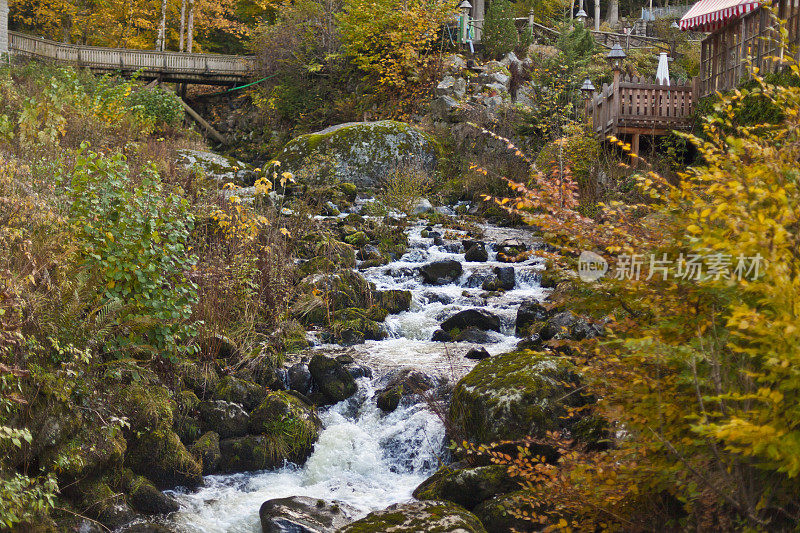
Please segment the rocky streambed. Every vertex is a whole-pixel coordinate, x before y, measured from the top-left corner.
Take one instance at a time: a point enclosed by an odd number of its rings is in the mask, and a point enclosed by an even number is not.
[[[464,507],[474,509],[481,501],[413,503],[412,493],[442,466],[451,463],[443,417],[450,417],[480,441],[526,436],[531,417],[552,417],[551,426],[558,423],[561,407],[547,407],[547,399],[560,391],[556,381],[572,379],[567,365],[541,360],[537,368],[508,356],[520,342],[538,344],[538,334],[523,340],[528,324],[545,322],[552,314],[539,304],[546,294],[539,281],[544,263],[529,252],[542,245],[530,230],[481,226],[482,240],[445,225],[420,220],[405,227],[408,243],[405,253],[386,264],[375,265],[361,249],[356,267],[376,293],[396,295],[375,339],[348,346],[318,342],[287,361],[282,377],[288,392],[311,403],[330,405],[320,409],[319,420],[308,425],[316,440],[312,449],[299,454],[296,463],[287,462],[266,470],[207,475],[201,489],[172,492],[181,509],[169,517],[169,527],[185,532],[333,531],[357,519],[375,522],[364,531],[382,531],[382,513],[402,513],[411,532],[433,529],[436,516],[455,517],[466,531],[483,531],[481,524]],[[454,500],[429,481],[414,494],[424,499]],[[503,395],[512,391],[523,410],[544,405],[544,410],[520,416]],[[229,457],[237,449],[222,444],[222,461],[245,470],[247,461],[238,464]],[[504,478],[500,490],[483,495],[488,499],[512,491],[516,484]],[[576,319],[571,316],[562,332],[568,332]],[[470,377],[476,382],[467,388],[462,384]],[[532,384],[529,397],[524,391]]]

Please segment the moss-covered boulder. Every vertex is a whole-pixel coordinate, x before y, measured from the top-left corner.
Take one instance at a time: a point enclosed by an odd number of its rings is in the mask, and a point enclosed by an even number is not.
[[[316,274],[310,275],[303,279],[298,286],[298,291],[301,295],[293,305],[291,311],[296,318],[306,324],[327,324],[329,317],[329,309],[361,308],[366,309],[371,306],[374,287],[361,275],[351,270],[342,270],[332,273]]]
[[[158,514],[165,514],[177,511],[180,507],[175,499],[159,490],[146,477],[134,474],[130,469],[124,469],[121,475],[120,488],[127,496],[127,500],[134,509],[141,513],[153,515]]]
[[[376,305],[383,309],[385,309],[388,314],[396,314],[410,310],[412,299],[412,292],[405,290],[385,290],[383,291],[377,291],[375,294]]]
[[[314,407],[306,403],[295,395],[282,391],[276,391],[269,394],[258,408],[251,413],[249,428],[250,433],[267,437],[269,445],[270,463],[281,463],[284,459],[299,464],[303,463],[312,452],[314,444],[318,438],[321,427],[321,422]]]
[[[203,399],[211,396],[216,389],[219,382],[219,377],[214,367],[213,363],[196,360],[182,360],[177,367],[177,371],[185,388],[192,390],[199,398]]]
[[[423,531],[427,533],[487,533],[477,517],[465,509],[451,502],[437,501],[420,501],[393,505],[384,510],[371,513],[364,518],[354,522],[340,529],[337,533],[418,533]]]
[[[248,380],[242,379],[232,376],[226,376],[220,380],[214,393],[214,399],[241,404],[247,411],[252,410],[260,404],[266,396],[268,390],[263,386]]]
[[[45,449],[39,457],[39,464],[48,470],[57,472],[58,478],[63,484],[67,484],[96,475],[107,469],[113,469],[121,465],[127,448],[127,444],[120,426],[102,426],[93,428],[85,427],[66,441],[56,446]]]
[[[114,388],[112,404],[118,409],[119,414],[127,419],[131,431],[142,431],[171,426],[173,422],[173,412],[176,406],[166,388],[160,385],[135,382],[128,384],[120,384]]]
[[[280,169],[297,174],[311,159],[325,158],[333,161],[331,176],[332,181],[346,181],[361,187],[377,187],[385,176],[395,168],[410,165],[421,166],[429,172],[435,168],[440,151],[438,143],[429,135],[406,123],[386,120],[375,122],[347,123],[327,128],[318,132],[299,136],[288,143],[274,159],[281,162]]]
[[[327,403],[337,403],[346,399],[353,395],[357,390],[357,385],[354,379],[344,366],[334,359],[325,356],[321,354],[316,354],[312,358],[309,364],[309,370],[317,387],[327,401]]]
[[[189,448],[190,453],[196,458],[201,465],[203,474],[207,475],[215,472],[220,462],[221,455],[219,442],[220,442],[219,436],[216,432],[210,431],[204,434],[193,443]]]
[[[473,370],[457,383],[450,406],[450,417],[458,432],[473,442],[488,443],[501,440],[520,439],[528,435],[543,436],[544,432],[564,427],[571,422],[563,419],[567,413],[567,407],[585,405],[586,399],[574,390],[578,382],[573,366],[567,359],[523,351],[496,355],[477,364]]]
[[[168,489],[177,486],[185,486],[191,488],[199,486],[202,481],[202,469],[199,462],[192,456],[181,441],[176,433],[169,429],[162,429],[142,433],[129,444],[129,448],[125,458],[125,464],[136,473],[145,476],[161,489]]]
[[[200,402],[199,409],[202,431],[213,431],[219,434],[221,438],[230,438],[242,436],[246,434],[249,420],[249,414],[238,404],[229,402],[222,400],[218,400],[210,402]]]
[[[124,495],[112,489],[104,478],[92,478],[72,487],[70,492],[74,494],[75,505],[79,513],[96,520],[112,531],[136,519],[136,514],[125,499]]]
[[[507,467],[499,465],[470,468],[447,466],[443,467],[415,489],[413,496],[421,500],[448,500],[471,510],[487,499],[519,489],[519,484],[509,477]]]
[[[179,149],[177,163],[184,167],[201,173],[206,177],[214,180],[221,184],[232,183],[239,185],[248,185],[254,183],[256,175],[253,168],[249,165],[233,158],[212,152],[190,149]]]
[[[509,513],[509,509],[516,509],[522,511],[530,511],[529,496],[523,489],[495,497],[481,503],[473,511],[487,530],[493,533],[510,533],[514,531],[531,531],[536,529],[534,523],[516,517]]]

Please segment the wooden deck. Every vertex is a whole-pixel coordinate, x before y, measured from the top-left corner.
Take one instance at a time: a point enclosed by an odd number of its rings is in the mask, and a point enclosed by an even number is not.
[[[165,82],[192,83],[223,85],[228,85],[245,81],[250,75],[255,65],[254,57],[246,56],[168,52],[97,47],[67,44],[15,32],[9,31],[9,51],[14,56],[21,56],[65,63],[89,69],[96,73],[118,72],[128,76],[139,70],[141,79],[155,79]]]
[[[670,80],[670,85],[661,85],[649,79],[635,77],[631,79],[621,78],[610,85],[605,85],[588,103],[588,115],[592,118],[593,130],[598,137],[605,138],[610,135],[618,136],[629,135],[664,135],[673,130],[690,130],[692,123],[692,116],[695,104],[696,82],[683,83]]]

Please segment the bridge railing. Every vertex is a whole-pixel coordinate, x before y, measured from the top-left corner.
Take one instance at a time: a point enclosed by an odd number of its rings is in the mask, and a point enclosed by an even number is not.
[[[252,70],[255,64],[255,58],[247,56],[169,52],[98,47],[68,44],[9,31],[9,48],[12,54],[43,59],[48,59],[93,69],[112,71],[119,70],[127,72],[142,70],[143,77],[162,76],[195,76],[199,78],[221,78],[236,79],[246,77]]]

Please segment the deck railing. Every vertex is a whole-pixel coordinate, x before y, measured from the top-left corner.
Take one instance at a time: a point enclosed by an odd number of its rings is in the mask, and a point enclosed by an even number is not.
[[[694,83],[678,82],[670,79],[670,85],[662,85],[652,80],[634,77],[629,79],[621,79],[612,85],[604,85],[601,91],[590,100],[590,111],[595,132],[600,137],[630,133],[649,134],[662,134],[670,130],[683,130],[691,128],[694,105]]]
[[[247,77],[253,69],[255,62],[254,57],[246,56],[168,52],[98,47],[68,44],[9,31],[9,48],[12,54],[67,63],[97,71],[113,71],[132,72],[142,70],[142,78],[162,78],[166,81],[179,81],[183,80],[202,81],[210,83],[225,83],[239,81]]]

